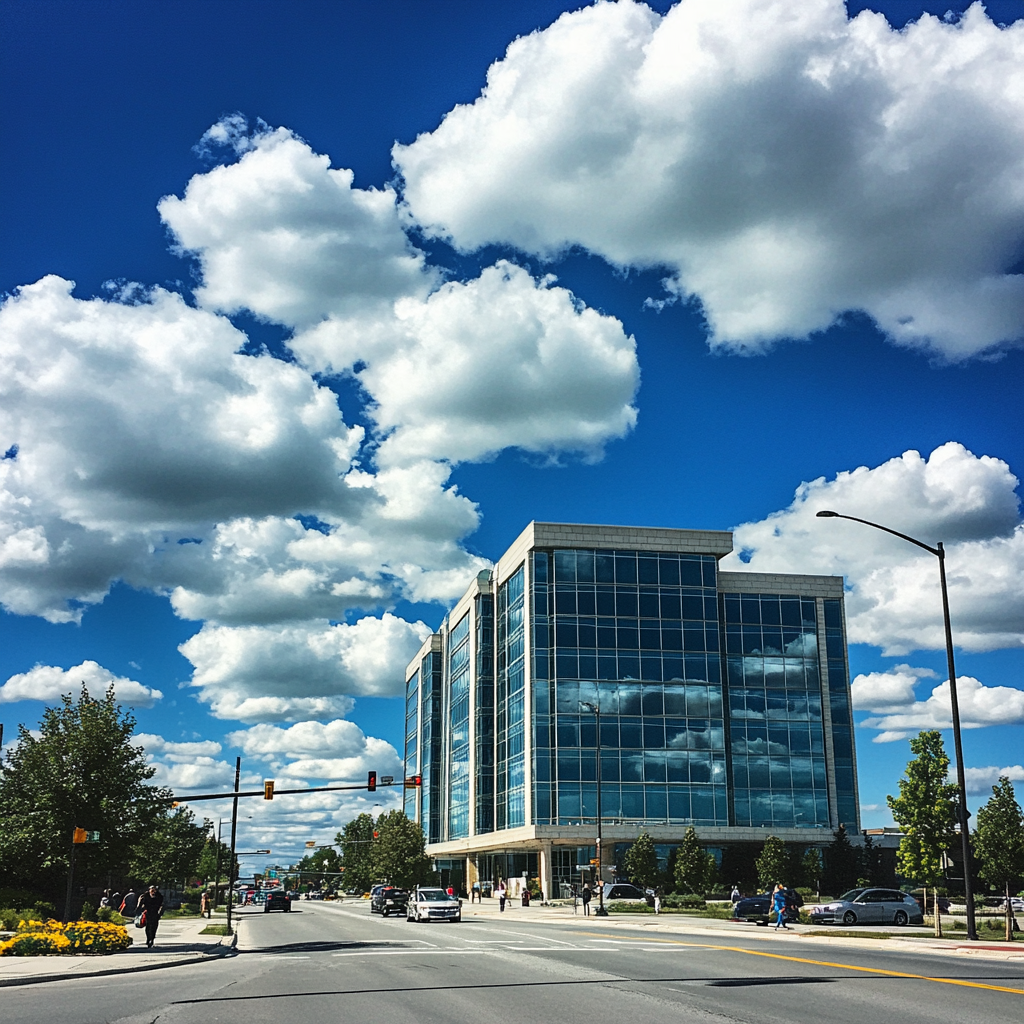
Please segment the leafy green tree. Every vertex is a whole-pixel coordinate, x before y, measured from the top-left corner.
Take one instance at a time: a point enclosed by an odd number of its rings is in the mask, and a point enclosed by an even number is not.
[[[768,836],[756,863],[759,884],[763,891],[771,891],[778,882],[787,883],[787,876],[790,864],[790,856],[783,841],[774,836]]]
[[[199,876],[199,863],[207,839],[207,827],[195,824],[193,812],[185,807],[179,807],[156,820],[152,829],[143,835],[132,849],[129,862],[130,876],[148,884],[166,884],[176,881],[186,882]]]
[[[95,699],[84,686],[77,701],[66,695],[59,706],[45,709],[37,737],[21,725],[18,741],[0,768],[0,875],[9,886],[23,884],[59,902],[64,894],[73,828],[78,827],[101,832],[101,842],[80,846],[76,853],[76,877],[84,882],[103,883],[109,875],[123,877],[136,850],[159,826],[168,811],[168,804],[159,802],[170,794],[148,783],[156,770],[146,762],[144,748],[131,743],[136,721],[117,704],[112,686],[103,698]]]
[[[823,868],[820,850],[816,847],[809,847],[800,859],[800,873],[804,885],[820,890],[821,881],[823,874]]]
[[[365,892],[369,890],[376,880],[374,871],[372,845],[374,838],[375,825],[371,815],[364,812],[344,826],[343,831],[337,834],[336,841],[341,847],[345,873],[345,888],[358,888]]]
[[[856,884],[858,869],[858,853],[850,841],[844,825],[841,823],[833,835],[833,840],[826,850],[825,857],[824,883],[829,895],[838,896],[844,893]]]
[[[677,888],[685,894],[707,895],[713,887],[717,879],[717,866],[714,858],[700,843],[695,829],[691,826],[686,831],[683,841],[677,849],[674,867]]]
[[[216,839],[208,837],[202,850],[196,872],[197,877],[203,880],[213,882],[222,881],[226,882],[230,875],[230,846],[224,842],[220,842],[220,880],[217,879],[218,859],[218,844]],[[235,877],[237,878],[240,872],[236,857]]]
[[[346,876],[338,876],[342,866],[342,856],[330,846],[315,850],[302,858],[296,866],[297,876],[301,885],[311,884],[315,887],[325,886],[332,891],[343,886],[351,887]]]
[[[980,862],[980,874],[991,885],[1004,890],[1006,901],[1005,939],[1011,942],[1013,915],[1010,902],[1011,888],[1015,890],[1024,877],[1024,813],[1016,799],[1013,787],[1008,777],[1001,776],[997,785],[992,787],[993,793],[988,802],[978,810],[976,830],[973,837],[974,852]]]
[[[624,863],[626,874],[635,884],[644,889],[655,886],[660,878],[660,874],[657,855],[654,843],[649,834],[641,833],[638,838],[627,850]]]
[[[393,810],[385,814],[381,814],[376,823],[377,836],[371,846],[374,875],[377,879],[405,888],[426,882],[432,873],[430,859],[425,852],[425,838],[421,826],[411,820],[400,810]]]
[[[859,867],[861,876],[866,879],[869,885],[881,885],[881,849],[875,844],[871,835],[864,835],[864,845],[859,852]]]
[[[905,878],[911,879],[925,886],[937,886],[943,881],[942,856],[955,840],[957,786],[947,782],[949,759],[944,750],[941,734],[938,730],[928,730],[910,740],[911,751],[917,756],[908,763],[904,777],[899,781],[900,797],[887,796],[888,805],[896,822],[904,833],[897,852],[897,871]],[[941,915],[935,911],[935,933],[941,936]]]

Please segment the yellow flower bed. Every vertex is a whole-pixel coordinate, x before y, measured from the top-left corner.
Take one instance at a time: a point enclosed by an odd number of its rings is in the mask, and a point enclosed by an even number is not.
[[[64,925],[56,921],[50,920],[45,922],[34,921],[20,922],[16,936],[0,945],[0,955],[19,955],[23,956],[84,953],[95,954],[117,952],[128,948],[133,942],[125,927],[109,923],[77,921]]]

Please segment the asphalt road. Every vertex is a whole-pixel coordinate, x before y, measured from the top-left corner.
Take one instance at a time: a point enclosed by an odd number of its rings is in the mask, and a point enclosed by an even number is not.
[[[555,924],[518,919],[468,919],[461,923],[408,924],[404,919],[370,916],[366,902],[337,906],[300,902],[290,914],[246,912],[242,918],[238,953],[220,961],[138,974],[0,989],[0,1020],[20,1024],[99,1024],[209,1024],[358,1022],[362,1024],[604,1024],[677,1024],[681,1021],[884,1024],[945,1021],[1019,1024],[1024,1018],[1024,995],[997,989],[1024,990],[1024,964],[838,947],[745,930],[734,936],[645,934],[642,929],[595,919]]]

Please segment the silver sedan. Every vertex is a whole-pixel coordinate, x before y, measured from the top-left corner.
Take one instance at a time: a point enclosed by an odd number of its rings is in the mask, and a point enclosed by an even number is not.
[[[841,923],[845,925],[876,923],[893,924],[899,926],[923,923],[922,911],[916,900],[909,894],[896,890],[877,888],[853,889],[834,902],[811,907],[808,914],[813,923]]]

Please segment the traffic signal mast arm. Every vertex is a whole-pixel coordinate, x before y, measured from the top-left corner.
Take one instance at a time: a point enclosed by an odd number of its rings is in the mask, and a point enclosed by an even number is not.
[[[238,792],[230,791],[221,793],[176,795],[165,798],[164,802],[183,803],[192,801],[249,797],[257,797],[266,798],[266,789]],[[273,790],[273,796],[303,794],[330,791],[347,791],[360,790],[373,791],[368,783],[333,786],[316,787],[286,790]],[[417,775],[403,780],[387,782],[377,780],[375,787],[394,787],[413,788],[421,784],[421,776]]]

